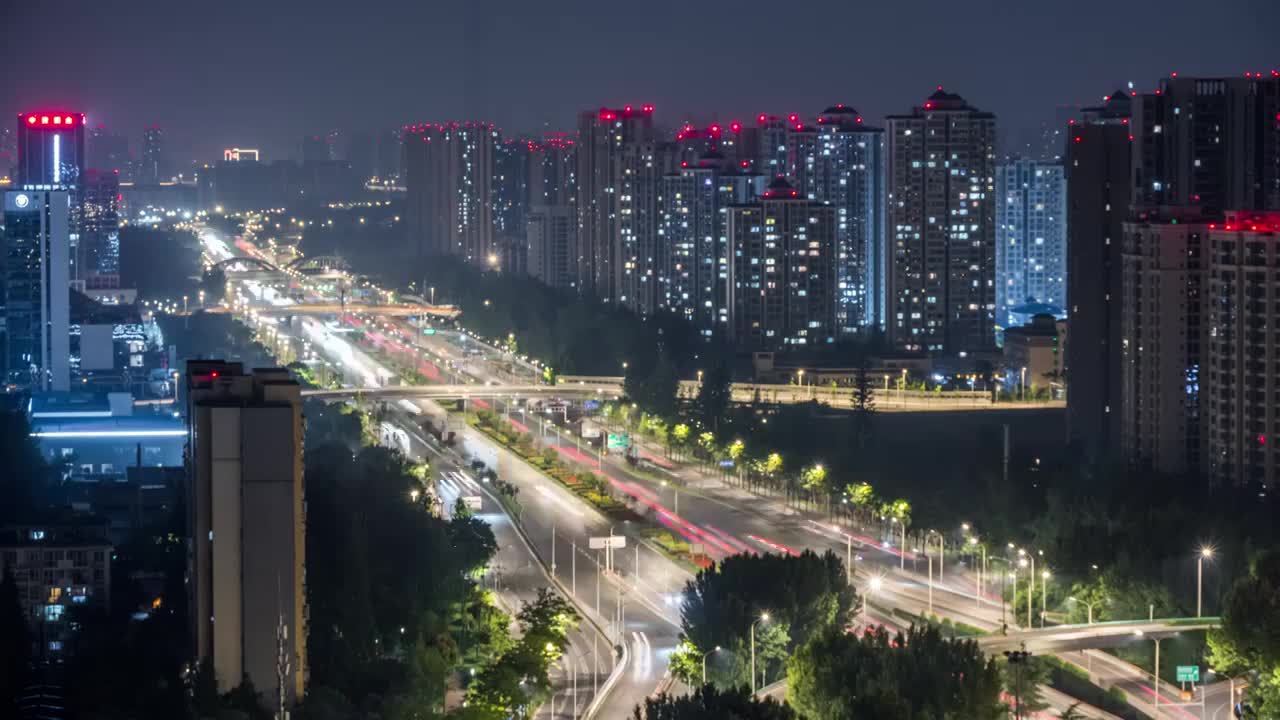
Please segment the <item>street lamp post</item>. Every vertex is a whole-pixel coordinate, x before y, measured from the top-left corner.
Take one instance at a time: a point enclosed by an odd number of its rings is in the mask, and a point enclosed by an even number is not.
[[[1229,708],[1233,711],[1236,705],[1234,681],[1235,677],[1227,675],[1221,671],[1210,668],[1209,672],[1226,678],[1229,682]]]
[[[932,556],[928,553],[927,548],[925,553],[928,567],[928,610],[931,616],[933,613],[933,592],[934,588],[933,575],[933,567]]]
[[[901,542],[899,551],[900,559],[900,569],[905,571],[905,522],[900,521],[897,517],[891,517],[890,520],[891,524],[898,524],[901,528]]]
[[[1001,594],[1002,602],[1002,628],[1007,627],[1006,612],[1007,602],[1004,591],[1004,579],[1005,575],[1002,575],[1002,590]],[[1017,583],[1017,567],[1013,566],[1011,571],[1006,576],[1012,581],[1015,600],[1016,599]],[[1016,606],[1014,609],[1014,619],[1016,624]]]
[[[1196,618],[1202,617],[1202,594],[1203,564],[1205,559],[1213,557],[1213,548],[1205,546],[1201,548],[1197,561],[1197,609]]]
[[[761,622],[768,622],[769,618],[768,613],[763,613],[758,619],[752,622],[750,629],[751,668],[752,677],[751,681],[752,695],[755,695],[757,688],[756,663],[755,642],[755,626]]]
[[[926,534],[926,538],[930,533],[937,536],[940,556],[939,569],[939,581],[945,581],[945,572],[944,568],[945,562],[945,540],[942,534],[935,530],[929,530]],[[926,543],[926,553],[927,551],[927,541]]]
[[[1028,553],[1023,549],[1019,549],[1018,553],[1022,558],[1019,564],[1025,568],[1029,562],[1030,568],[1028,586],[1027,621],[1027,628],[1034,628],[1033,617],[1033,601],[1035,586],[1035,558],[1034,554]]]
[[[986,549],[985,544],[980,544],[977,538],[970,536],[969,541],[970,547],[979,547],[981,554],[981,565],[975,568],[977,576],[975,584],[975,600],[978,607],[981,607],[981,599],[983,588],[984,578],[986,571],[987,564]]]
[[[1044,628],[1046,624],[1047,604],[1047,586],[1051,573],[1047,570],[1043,571],[1041,576],[1042,582],[1041,586],[1042,592],[1042,609],[1040,615],[1041,623],[1041,627]]]
[[[707,660],[712,654],[721,650],[721,646],[715,646],[711,652],[704,654],[702,661],[702,684],[705,686],[707,682],[707,676],[706,672]]]

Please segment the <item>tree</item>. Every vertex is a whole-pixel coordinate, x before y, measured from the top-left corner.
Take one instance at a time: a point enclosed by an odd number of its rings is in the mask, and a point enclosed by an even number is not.
[[[536,599],[526,604],[517,615],[523,634],[518,643],[478,674],[467,695],[469,705],[476,705],[476,711],[466,717],[488,717],[505,718],[512,714],[523,717],[527,709],[550,694],[549,669],[561,656],[568,644],[568,634],[578,623],[578,614],[565,599],[546,588],[541,588]]]
[[[1021,717],[1033,717],[1050,706],[1042,696],[1040,688],[1051,681],[1052,668],[1044,658],[1036,656],[1028,656],[1015,660],[1011,657],[1003,664],[1002,671],[1004,686],[1007,692],[1021,707]]]
[[[717,431],[721,423],[726,419],[731,402],[732,374],[726,362],[713,365],[702,377],[696,400],[696,416],[705,426]]]
[[[875,409],[874,389],[867,360],[864,355],[856,368],[851,399],[854,412],[853,421],[855,442],[859,448],[866,448],[872,432]]]
[[[0,583],[0,636],[6,638],[0,646],[0,715],[16,717],[18,713],[15,702],[19,694],[27,685],[31,656],[31,638],[20,605],[17,585],[12,576],[6,573]]]
[[[724,720],[793,720],[797,717],[790,708],[769,698],[761,700],[753,698],[746,688],[721,691],[712,686],[704,686],[685,696],[672,696],[662,692],[658,697],[646,699],[643,710],[638,705],[633,712],[633,720],[701,720],[714,718]]]
[[[968,720],[1001,720],[1007,716],[1007,708],[1000,702],[1001,682],[996,660],[985,658],[973,640],[948,640],[934,627],[913,627],[891,639],[886,632],[847,633],[841,628],[827,628],[797,650],[788,668],[788,701],[801,716],[829,720],[910,720],[914,718],[964,718]]]
[[[1259,554],[1252,564],[1248,575],[1237,580],[1227,595],[1222,613],[1223,623],[1221,630],[1211,632],[1209,636],[1210,659],[1214,667],[1232,675],[1251,670],[1256,672],[1256,681],[1250,684],[1247,699],[1259,717],[1280,717],[1280,606],[1275,602],[1280,595],[1280,549],[1269,549]]]
[[[780,670],[790,649],[826,627],[844,628],[858,600],[853,588],[847,584],[843,562],[832,551],[821,555],[808,551],[798,556],[770,555],[739,555],[726,558],[716,567],[702,571],[686,585],[682,610],[682,638],[700,653],[719,646],[723,649],[724,660],[708,670],[722,686],[733,686],[749,683],[750,628],[756,624],[757,666],[768,677],[774,676],[773,670]],[[769,616],[767,621],[757,622],[765,612]],[[701,678],[685,678],[696,683]]]
[[[25,412],[15,409],[0,409],[0,467],[5,468],[0,474],[0,497],[5,498],[0,504],[0,521],[15,520],[26,517],[45,492],[52,473],[44,460],[34,438],[30,434],[30,427]]]

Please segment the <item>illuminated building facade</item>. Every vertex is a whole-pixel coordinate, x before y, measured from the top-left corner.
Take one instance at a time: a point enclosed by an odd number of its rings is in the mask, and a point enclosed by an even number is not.
[[[866,124],[854,108],[841,104],[827,108],[818,118],[816,126],[793,125],[792,157],[796,160],[791,171],[798,179],[797,188],[804,197],[832,204],[836,215],[836,261],[837,327],[839,335],[848,336],[870,328],[883,328],[885,202],[884,175],[884,138],[883,129]]]
[[[1063,164],[1026,159],[1015,159],[999,164],[996,174],[996,200],[997,328],[1002,330],[1023,325],[1037,314],[1046,313],[1063,318],[1066,299],[1066,183]]]
[[[468,122],[414,125],[405,134],[406,216],[410,241],[417,249],[419,255],[452,255],[481,266],[494,266],[497,259],[494,237],[494,186],[496,149],[499,143],[499,131],[490,123]]]
[[[706,150],[699,160],[663,177],[659,199],[661,222],[658,232],[658,275],[662,293],[661,306],[694,323],[706,337],[725,330],[728,319],[728,279],[730,258],[728,236],[728,216],[731,207],[750,203],[763,191],[763,177],[742,169],[716,150]]]
[[[72,195],[66,190],[24,190],[7,191],[4,195],[4,222],[2,235],[5,336],[4,360],[6,382],[37,391],[68,391],[70,387],[70,223]]]
[[[910,113],[887,117],[889,180],[888,214],[889,236],[886,279],[887,331],[893,348],[902,351],[950,354],[990,351],[994,348],[995,292],[995,115],[975,109],[958,95],[938,90]]]
[[[1135,203],[1141,207],[1180,206],[1199,206],[1207,216],[1220,217],[1225,211],[1246,208],[1261,210],[1280,210],[1280,73],[1275,71],[1227,78],[1180,77],[1176,74],[1161,80],[1158,90],[1135,97],[1133,118]]]
[[[653,128],[653,105],[644,105],[588,111],[579,114],[576,183],[576,199],[578,254],[578,287],[584,292],[644,314],[654,311],[659,295],[656,269],[658,216],[657,201],[658,187],[671,156],[670,149],[658,141]]]
[[[742,348],[752,350],[815,345],[834,342],[836,336],[835,259],[835,211],[831,205],[803,198],[784,178],[774,178],[763,195],[751,204],[729,208],[727,226],[729,259],[726,286],[729,292],[727,326],[730,339]]]
[[[78,266],[82,269],[82,279],[87,289],[114,289],[120,286],[119,206],[121,197],[117,172],[113,170],[90,169],[84,174],[81,226]]]
[[[18,164],[15,180],[17,187],[29,186],[55,186],[70,190],[78,188],[85,168],[85,115],[73,112],[34,112],[19,114],[17,126]]]
[[[553,133],[545,136],[540,143],[529,142],[528,187],[529,208],[525,222],[525,239],[528,273],[549,286],[560,289],[576,288],[578,279],[577,264],[578,256],[576,202],[576,162],[574,141],[561,133]]]

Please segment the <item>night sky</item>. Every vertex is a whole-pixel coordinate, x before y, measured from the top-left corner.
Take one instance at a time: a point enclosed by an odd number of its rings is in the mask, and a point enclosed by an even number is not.
[[[1129,80],[1142,91],[1170,72],[1232,75],[1280,67],[1280,2],[1273,0],[1049,1],[796,2],[748,0],[712,3],[497,0],[346,2],[264,0],[73,2],[8,0],[0,48],[0,109],[11,119],[17,111],[44,108],[84,110],[91,120],[127,134],[136,153],[142,124],[157,122],[168,131],[176,161],[213,159],[226,146],[262,147],[269,159],[295,154],[300,135],[331,130],[377,130],[416,121],[471,118],[492,120],[509,132],[572,128],[576,110],[629,103],[655,103],[659,122],[747,118],[762,112],[814,114],[835,101],[853,105],[871,120],[918,104],[938,83],[999,116],[1001,131],[1024,131],[1053,118],[1055,105],[1092,102]]]

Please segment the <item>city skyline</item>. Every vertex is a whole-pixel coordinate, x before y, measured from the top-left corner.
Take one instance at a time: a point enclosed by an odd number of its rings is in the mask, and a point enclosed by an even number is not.
[[[0,111],[14,113],[45,103],[75,106],[116,132],[127,131],[135,148],[141,128],[153,122],[164,127],[178,163],[211,160],[225,147],[261,147],[270,159],[296,154],[299,136],[333,130],[368,131],[451,118],[492,121],[511,133],[570,129],[584,100],[597,97],[606,104],[643,97],[667,117],[729,122],[767,111],[789,113],[845,101],[876,119],[916,102],[939,83],[1000,117],[1011,136],[1028,134],[1052,119],[1055,106],[1095,104],[1102,94],[1133,80],[1139,92],[1170,71],[1208,77],[1269,70],[1274,59],[1264,28],[1274,26],[1280,9],[1258,0],[1235,0],[1218,11],[1256,19],[1227,35],[1204,32],[1196,22],[1183,22],[1199,4],[1178,0],[1153,13],[1138,7],[1033,8],[992,25],[978,12],[931,3],[921,11],[938,22],[922,27],[904,21],[895,9],[831,9],[821,24],[764,12],[764,3],[748,4],[726,19],[649,3],[643,11],[579,7],[558,17],[519,7],[491,8],[483,18],[463,9],[402,9],[349,24],[323,7],[276,4],[266,7],[232,3],[215,16],[197,16],[149,2],[111,9],[83,6],[78,26],[63,28],[66,43],[89,55],[110,49],[115,62],[80,64],[70,73],[65,59],[49,59],[37,44],[40,28],[56,21],[54,9],[33,5],[16,17],[17,31],[4,52],[12,80],[0,96]],[[780,63],[764,50],[743,72],[707,84],[699,73],[745,47],[777,47],[772,37],[797,38]],[[720,29],[690,44],[672,32],[656,42],[642,28],[659,28],[677,16],[686,24]],[[249,43],[240,33],[284,28],[306,19],[308,32],[269,43]],[[849,46],[842,19],[881,28]],[[458,71],[432,72],[468,49],[483,61],[463,64]],[[554,31],[568,34],[574,41],[544,48],[537,40]],[[141,35],[150,42],[120,48],[109,39]],[[1063,64],[1038,63],[1033,58],[1066,55],[1077,59]],[[1187,55],[1187,47],[1197,47],[1203,62]],[[907,54],[898,49],[915,45],[926,50]],[[963,52],[963,63],[946,59]]]

